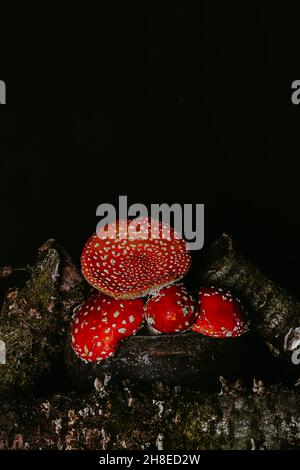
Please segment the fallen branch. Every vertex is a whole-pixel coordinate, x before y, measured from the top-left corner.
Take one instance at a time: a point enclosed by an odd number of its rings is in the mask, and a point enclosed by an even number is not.
[[[127,383],[123,383],[123,388],[106,391],[99,381],[98,386],[99,391],[85,396],[71,394],[67,396],[57,395],[45,400],[33,400],[32,402],[2,403],[0,410],[1,422],[0,449],[137,449],[154,450],[159,448],[169,450],[242,449],[300,449],[300,393],[298,389],[289,390],[276,386],[265,392],[263,387],[256,387],[254,392],[245,391],[237,385],[232,388],[225,385],[225,394],[207,394],[196,392],[165,389],[143,392],[133,388]]]

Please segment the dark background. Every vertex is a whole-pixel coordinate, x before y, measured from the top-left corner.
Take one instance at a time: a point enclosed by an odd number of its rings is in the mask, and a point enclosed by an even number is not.
[[[300,247],[298,145],[300,108],[291,104],[291,82],[299,78],[298,15],[290,3],[244,2],[236,5],[206,0],[192,10],[178,2],[171,6],[164,6],[150,2],[129,11],[126,16],[116,10],[110,33],[103,33],[102,25],[109,20],[101,12],[97,30],[91,27],[86,40],[89,47],[78,47],[82,34],[56,46],[55,54],[47,44],[31,58],[20,43],[14,69],[1,70],[1,78],[7,81],[8,104],[0,109],[0,172],[1,243],[0,264],[22,265],[31,261],[38,246],[52,236],[63,244],[78,262],[83,244],[96,227],[95,207],[104,202],[117,203],[119,194],[128,194],[129,203],[205,203],[205,247],[224,231],[231,232],[242,250],[277,281],[299,294]]]

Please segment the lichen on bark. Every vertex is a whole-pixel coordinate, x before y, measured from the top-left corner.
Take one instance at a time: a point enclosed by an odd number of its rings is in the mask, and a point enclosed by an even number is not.
[[[56,395],[44,400],[35,399],[30,401],[4,402],[1,406],[1,420],[0,449],[20,448],[31,449],[101,449],[105,450],[130,449],[157,450],[158,445],[165,450],[181,450],[284,449],[300,449],[300,393],[298,389],[286,389],[280,386],[273,386],[262,395],[243,389],[237,390],[233,388],[226,394],[209,394],[190,389],[166,388],[159,392],[152,389],[142,390],[126,383],[123,387],[114,387],[101,393]]]

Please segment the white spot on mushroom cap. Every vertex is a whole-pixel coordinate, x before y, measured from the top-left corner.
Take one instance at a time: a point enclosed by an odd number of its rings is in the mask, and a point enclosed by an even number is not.
[[[83,273],[90,283],[101,290],[108,293],[118,293],[136,291],[146,291],[154,285],[161,285],[177,277],[182,277],[186,272],[190,265],[190,256],[185,247],[184,240],[175,240],[167,236],[166,239],[158,240],[162,243],[156,247],[157,240],[150,240],[144,237],[133,237],[133,239],[129,244],[127,240],[123,240],[116,244],[112,242],[108,245],[96,236],[90,238],[82,257]],[[96,239],[99,244],[97,250],[108,255],[109,267],[106,267],[106,272],[102,271],[91,262],[92,266],[85,266],[85,257],[88,251],[94,252]],[[142,224],[142,231],[145,235],[151,227],[151,223],[146,219]],[[128,230],[127,221],[121,221],[120,226],[124,233]],[[160,224],[151,229],[158,231]],[[172,255],[173,259],[171,263],[168,261]],[[121,263],[114,262],[119,258]],[[170,229],[166,225],[166,230]]]

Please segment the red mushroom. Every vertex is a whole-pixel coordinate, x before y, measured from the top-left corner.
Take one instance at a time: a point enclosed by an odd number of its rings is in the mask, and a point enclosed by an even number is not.
[[[183,285],[172,285],[162,289],[155,295],[153,297],[149,298],[145,306],[145,317],[148,323],[155,333],[173,333],[185,331],[193,325],[196,317],[196,304],[192,297]]]
[[[76,354],[83,360],[87,362],[98,362],[111,356],[116,352],[119,342],[124,338],[135,334],[143,321],[143,302],[141,299],[133,300],[115,300],[102,294],[96,294],[76,309],[74,313],[72,329],[72,347]]]
[[[241,306],[239,299],[233,298],[230,292],[221,288],[209,287],[211,288],[202,288],[199,293],[199,314],[195,323],[192,328],[193,331],[201,333],[205,335],[221,338],[241,336],[249,330],[249,321],[246,313]]]
[[[106,226],[90,237],[83,250],[81,258],[82,272],[87,281],[98,290],[116,299],[133,299],[152,293],[165,286],[173,283],[183,277],[190,268],[191,258],[184,241],[172,228],[165,224],[146,218],[138,218],[138,224],[134,221],[136,227],[140,230],[135,232],[131,230],[131,220],[119,220],[114,224]]]

